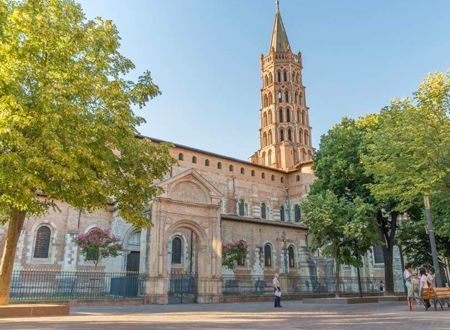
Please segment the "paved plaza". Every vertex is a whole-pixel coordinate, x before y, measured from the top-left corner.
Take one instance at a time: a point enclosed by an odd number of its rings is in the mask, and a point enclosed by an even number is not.
[[[281,330],[288,329],[401,329],[409,330],[418,329],[450,330],[450,310],[438,311],[431,310],[426,312],[420,307],[411,313],[405,304],[396,303],[344,305],[334,305],[304,304],[299,301],[285,301],[282,309],[274,309],[270,302],[256,303],[245,303],[202,305],[157,305],[82,307],[72,308],[71,316],[61,317],[55,317],[0,320],[0,329],[16,330],[21,329],[78,329],[82,330],[93,329],[97,330],[104,329],[156,329],[160,330],[179,329],[250,329],[254,330],[261,329]]]

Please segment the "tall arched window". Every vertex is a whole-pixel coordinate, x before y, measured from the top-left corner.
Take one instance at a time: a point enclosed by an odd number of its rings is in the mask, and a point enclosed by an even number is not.
[[[268,142],[270,146],[273,142],[272,137],[272,132],[273,131],[269,130],[268,135]]]
[[[292,133],[291,129],[288,129],[288,140],[291,141],[292,141]]]
[[[289,246],[288,251],[289,267],[290,268],[295,268],[295,257],[294,250],[293,246]]]
[[[266,213],[267,209],[266,210],[266,205],[265,203],[261,203],[261,217],[262,219],[266,219],[267,217]]]
[[[180,237],[174,237],[172,241],[172,258],[171,260],[172,264],[181,264],[182,258],[182,241]]]
[[[192,163],[196,164],[197,162],[197,158],[198,157],[194,156],[192,158]]]
[[[300,222],[301,220],[301,210],[300,205],[296,204],[294,208],[294,216],[295,222]],[[298,175],[298,179],[300,178]]]
[[[277,71],[277,81],[280,82],[281,82],[281,72],[279,71]]]
[[[306,154],[307,156],[305,149],[302,149],[302,160],[306,160]]]
[[[265,81],[264,82],[266,87],[268,84],[268,77],[269,76],[265,75]]]
[[[245,201],[241,199],[238,204],[238,212],[239,216],[245,216]]]
[[[262,154],[262,159],[263,165],[266,165],[266,154],[264,151]]]
[[[282,92],[280,91],[278,91],[278,102],[281,103],[282,101]]]
[[[300,123],[301,123],[301,119],[300,110],[297,110],[297,122]]]
[[[302,111],[302,124],[304,125],[308,124],[306,122],[306,116],[305,111]]]
[[[286,69],[283,73],[284,82],[285,81],[289,80],[288,79],[287,72]]]
[[[272,73],[269,73],[269,84],[272,84],[273,80],[273,78]]]
[[[268,106],[268,99],[267,95],[264,95],[263,100],[263,106],[266,107]]]
[[[283,110],[281,107],[279,110],[279,122],[283,122],[284,118],[283,117]]]
[[[285,102],[289,102],[289,92],[287,91],[285,91]]]
[[[184,156],[183,153],[179,153],[178,158],[178,160],[183,161],[184,160]]]
[[[272,112],[273,111],[269,110],[268,115],[268,123],[271,124],[272,124],[273,121],[272,116]]]
[[[304,143],[307,145],[309,145],[309,135],[308,131],[305,130],[304,135]]]
[[[280,208],[280,219],[281,221],[285,221],[285,209],[283,204]]]
[[[273,97],[271,93],[269,91],[268,98],[268,105],[269,105],[273,103]]]
[[[272,267],[272,249],[270,244],[266,244],[264,247],[264,263],[265,267]]]
[[[286,121],[288,122],[292,121],[291,120],[290,108],[287,108],[286,111]]]
[[[263,134],[263,145],[264,147],[267,146],[267,142],[268,142],[267,138],[267,134],[265,131]]]
[[[280,131],[280,141],[284,141],[284,132],[282,128]]]
[[[41,226],[37,231],[36,236],[34,254],[34,258],[48,258],[49,256],[50,239],[51,235],[51,231],[49,227],[45,226]]]
[[[303,97],[301,93],[299,95],[299,104],[301,105],[303,102]]]
[[[268,165],[270,166],[272,163],[272,150],[269,150],[268,153]]]
[[[263,116],[263,125],[264,127],[267,126],[267,112],[265,112]]]
[[[301,129],[299,129],[299,143],[302,144],[303,138],[303,130]]]

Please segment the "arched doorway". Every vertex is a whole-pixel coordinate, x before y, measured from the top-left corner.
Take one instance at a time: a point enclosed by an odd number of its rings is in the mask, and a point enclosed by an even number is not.
[[[198,290],[198,261],[197,263],[198,255],[199,243],[198,235],[191,228],[183,227],[178,227],[169,238],[168,243],[168,270],[169,276],[168,299],[169,304],[196,303]]]
[[[128,252],[126,259],[126,272],[140,272],[140,260],[141,238],[141,230],[136,230],[129,235],[126,245],[126,249]]]

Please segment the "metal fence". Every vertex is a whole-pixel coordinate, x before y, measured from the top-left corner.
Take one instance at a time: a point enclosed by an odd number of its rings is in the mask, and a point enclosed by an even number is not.
[[[280,276],[280,280],[283,293],[287,295],[304,294],[333,294],[335,291],[335,277],[292,276]],[[233,276],[223,276],[223,284],[222,291],[224,295],[273,295],[272,276]],[[343,295],[347,294],[351,295],[359,293],[358,277],[342,277],[340,280],[340,291]],[[363,294],[380,294],[380,281],[384,281],[384,278],[361,278],[361,286]]]
[[[142,297],[145,291],[146,274],[142,274],[126,272],[77,271],[27,270],[13,271],[12,278],[10,296],[11,301],[29,302],[34,301],[57,301],[80,300],[109,300],[135,298]]]

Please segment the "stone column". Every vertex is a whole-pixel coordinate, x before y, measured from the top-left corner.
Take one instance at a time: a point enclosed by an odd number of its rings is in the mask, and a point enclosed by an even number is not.
[[[73,239],[77,236],[77,232],[66,233],[65,238],[64,255],[63,259],[62,268],[61,266],[62,271],[75,271],[77,266],[77,259],[78,249],[77,245],[73,242]]]

